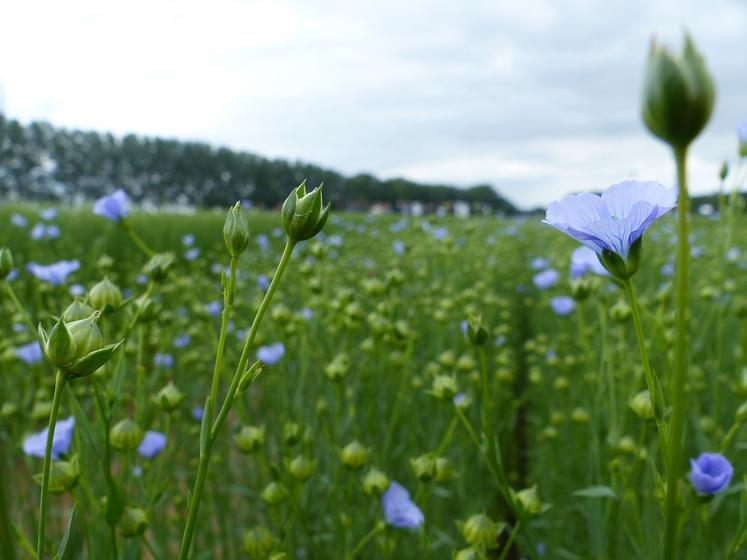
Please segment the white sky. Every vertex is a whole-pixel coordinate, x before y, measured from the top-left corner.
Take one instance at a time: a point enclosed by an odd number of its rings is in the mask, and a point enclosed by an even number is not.
[[[713,191],[720,162],[735,153],[735,125],[747,117],[746,0],[678,1],[545,0],[440,2],[431,0],[321,1],[158,0],[117,2],[79,0],[45,1],[24,0],[4,7],[0,45],[0,107],[11,119],[48,121],[59,126],[207,141],[272,157],[300,159],[349,173],[370,172],[382,177],[403,176],[416,180],[464,185],[487,182],[522,208],[544,204],[571,191],[598,190],[627,177],[673,183],[673,170],[666,148],[646,132],[639,117],[640,86],[649,40],[655,34],[679,49],[682,29],[689,28],[716,77],[719,96],[713,121],[693,149],[690,178],[696,192]]]

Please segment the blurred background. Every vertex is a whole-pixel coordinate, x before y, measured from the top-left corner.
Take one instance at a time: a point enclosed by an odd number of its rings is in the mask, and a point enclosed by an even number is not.
[[[529,0],[525,2],[341,1],[318,2],[217,0],[212,2],[150,0],[116,3],[70,0],[66,2],[17,2],[5,9],[0,45],[0,192],[4,198],[28,197],[74,204],[122,187],[139,203],[222,206],[243,198],[259,206],[275,207],[301,178],[325,182],[326,195],[340,208],[392,210],[421,202],[425,211],[452,206],[457,199],[487,211],[509,212],[538,208],[571,191],[600,190],[627,177],[673,183],[673,172],[666,148],[645,131],[638,110],[646,52],[654,35],[678,50],[688,29],[708,61],[718,88],[715,116],[693,150],[690,162],[693,194],[715,192],[723,156],[736,153],[735,125],[745,119],[744,31],[747,24],[747,4],[744,0],[678,1]]]

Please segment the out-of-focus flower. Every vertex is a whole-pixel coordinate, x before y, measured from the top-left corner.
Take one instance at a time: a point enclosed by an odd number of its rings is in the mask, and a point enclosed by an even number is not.
[[[57,216],[57,210],[54,208],[46,208],[48,209],[44,209],[39,212],[40,217],[45,220],[48,221],[54,220]]]
[[[399,256],[402,256],[405,252],[405,245],[402,241],[398,240],[394,240],[392,244],[392,249],[395,254]]]
[[[213,301],[207,304],[207,310],[210,316],[216,316],[221,313],[222,308],[222,304],[218,301]]]
[[[78,283],[76,283],[71,285],[68,291],[70,295],[74,297],[78,297],[82,296],[85,292],[85,290],[84,286]]]
[[[531,260],[530,266],[532,270],[539,271],[545,269],[549,267],[550,263],[549,259],[542,257],[536,257]]]
[[[126,193],[121,188],[108,195],[104,196],[95,201],[93,208],[94,214],[104,217],[112,221],[119,221],[127,216],[127,210],[126,206],[128,201]]]
[[[570,273],[571,280],[584,276],[588,272],[599,275],[609,276],[608,272],[600,262],[595,252],[588,247],[582,246],[574,250],[571,256]]]
[[[285,348],[282,342],[278,342],[265,346],[261,346],[257,349],[256,356],[257,360],[269,365],[275,364],[281,360],[285,353]]]
[[[416,529],[420,527],[424,521],[424,515],[418,506],[411,500],[409,492],[401,485],[393,480],[382,496],[382,507],[385,521],[393,527],[404,529]]]
[[[30,238],[36,241],[46,239],[54,239],[58,238],[60,234],[60,230],[58,226],[53,224],[48,226],[42,223],[38,223],[33,226],[30,232]]]
[[[200,254],[200,250],[197,248],[191,248],[184,253],[184,258],[187,260],[192,261],[198,258]]]
[[[537,289],[542,290],[546,290],[556,285],[559,278],[559,272],[553,269],[548,269],[543,271],[536,274],[533,278],[533,282]]]
[[[160,432],[152,430],[145,431],[145,433],[138,447],[137,451],[139,455],[147,459],[152,459],[160,453],[166,447],[166,435]]]
[[[190,335],[187,334],[176,337],[174,340],[173,343],[174,348],[182,349],[188,346],[191,340]]]
[[[190,247],[194,244],[195,238],[196,237],[192,234],[186,234],[181,238],[182,244],[186,247]]]
[[[65,283],[68,275],[79,269],[80,265],[79,260],[63,260],[49,265],[42,265],[32,262],[27,264],[27,270],[38,279],[53,285],[61,285]]]
[[[169,369],[173,367],[174,361],[173,356],[169,354],[159,353],[155,353],[153,357],[153,362],[155,366],[164,368]]]
[[[39,343],[35,341],[16,348],[15,353],[16,357],[25,363],[30,365],[41,361],[42,357],[42,351]]]
[[[11,216],[11,223],[15,226],[21,228],[25,228],[28,224],[27,219],[23,216],[17,213],[13,213]]]
[[[194,406],[191,410],[191,416],[194,420],[199,422],[202,421],[204,415],[204,411],[203,407],[199,406]]]
[[[696,458],[690,461],[692,470],[689,475],[690,480],[696,492],[704,494],[716,494],[726,489],[730,483],[733,473],[733,468],[727,458],[718,453],[703,453]]]
[[[575,308],[575,301],[569,296],[558,296],[551,298],[550,303],[552,310],[559,316],[565,316],[570,314]]]
[[[257,276],[257,285],[260,290],[264,292],[268,290],[270,282],[267,276],[263,274],[261,274]]]
[[[71,416],[65,419],[58,420],[54,428],[52,446],[51,456],[54,461],[58,460],[60,455],[67,454],[72,441],[73,430],[75,422],[74,416]],[[44,458],[48,428],[46,428],[41,431],[31,435],[26,438],[23,443],[23,450],[26,455],[40,458]]]

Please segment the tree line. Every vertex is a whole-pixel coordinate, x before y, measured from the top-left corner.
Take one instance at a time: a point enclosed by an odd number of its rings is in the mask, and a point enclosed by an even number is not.
[[[202,143],[133,135],[118,137],[108,133],[62,129],[43,122],[36,122],[26,125],[0,114],[0,194],[4,199],[15,198],[72,203],[96,198],[117,188],[123,188],[133,200],[158,205],[178,203],[204,207],[227,206],[238,200],[248,200],[257,206],[274,207],[282,203],[291,188],[305,178],[314,187],[323,180],[326,198],[338,208],[365,210],[378,203],[396,209],[400,205],[417,201],[429,209],[460,200],[492,211],[513,214],[518,210],[489,185],[478,185],[465,189],[443,184],[423,184],[400,178],[382,180],[366,173],[348,177],[335,171],[304,162],[265,158],[257,155]]]

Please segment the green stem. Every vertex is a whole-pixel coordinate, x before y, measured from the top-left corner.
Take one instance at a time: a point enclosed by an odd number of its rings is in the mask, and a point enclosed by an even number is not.
[[[374,526],[374,528],[361,538],[361,539],[346,557],[346,560],[353,560],[356,555],[362,551],[362,550],[368,543],[371,540],[377,535],[385,530],[386,526],[384,523],[380,522]]]
[[[184,531],[179,554],[179,560],[187,560],[192,541],[201,497],[205,482],[212,449],[222,426],[233,405],[235,396],[247,364],[252,346],[260,325],[290,259],[295,243],[288,240],[270,285],[263,299],[247,334],[241,356],[229,388],[217,417],[206,438],[205,449],[201,452],[194,487],[190,499],[188,517]],[[210,419],[203,423],[206,427],[210,426]]]
[[[65,378],[61,371],[57,371],[56,375],[55,386],[52,404],[52,408],[49,419],[44,460],[40,501],[40,509],[38,525],[36,559],[42,560],[44,550],[45,530],[47,510],[47,505],[52,446],[57,417],[59,412],[62,391],[65,384]]]
[[[124,219],[121,219],[119,223],[131,239],[145,255],[149,257],[153,257],[156,253],[142,240],[132,228],[131,224]]]
[[[664,509],[665,528],[664,541],[664,560],[671,560],[677,557],[676,536],[678,521],[677,497],[678,489],[677,485],[682,473],[683,438],[686,411],[685,386],[688,358],[687,337],[688,317],[688,265],[689,255],[688,222],[689,201],[686,180],[686,148],[675,148],[675,156],[679,189],[678,202],[678,228],[676,274],[676,298],[674,360],[673,376],[670,383],[672,410],[669,426],[667,485]]]
[[[521,520],[519,520],[514,526],[512,531],[508,539],[498,560],[505,560],[508,554],[511,549],[513,543],[518,534],[521,524]]]
[[[24,321],[29,328],[29,332],[36,337],[37,329],[34,325],[28,313],[22,305],[18,299],[11,285],[7,280],[3,280],[2,282],[9,297],[13,304],[22,316]]]

